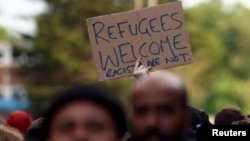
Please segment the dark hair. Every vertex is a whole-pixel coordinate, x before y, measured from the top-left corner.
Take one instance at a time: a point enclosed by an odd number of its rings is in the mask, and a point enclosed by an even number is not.
[[[245,119],[241,120],[232,122],[232,125],[250,125],[250,120],[248,119]]]
[[[229,108],[225,108],[220,111],[215,115],[215,119],[214,124],[217,125],[230,125],[233,123],[231,122],[242,120],[246,117],[241,113],[241,111],[240,110],[232,107],[227,107]]]
[[[119,137],[121,137],[125,134],[126,130],[126,120],[125,115],[123,109],[120,104],[109,96],[109,92],[105,88],[95,84],[87,84],[83,85],[79,85],[75,86],[65,91],[56,94],[44,115],[44,119],[42,125],[43,135],[44,139],[47,139],[49,135],[50,130],[51,122],[56,113],[67,104],[77,101],[90,101],[95,103],[99,105],[110,113],[111,117],[112,117],[116,127],[117,128]]]
[[[191,112],[192,117],[191,128],[194,130],[198,130],[198,128],[203,127],[211,126],[213,124],[209,121],[209,117],[207,113],[203,111],[193,107],[189,106],[188,107],[190,114]]]
[[[28,129],[27,133],[25,134],[24,139],[26,141],[40,141],[41,137],[42,137],[41,132],[41,124],[43,120],[43,118],[39,118],[35,120],[34,120]]]

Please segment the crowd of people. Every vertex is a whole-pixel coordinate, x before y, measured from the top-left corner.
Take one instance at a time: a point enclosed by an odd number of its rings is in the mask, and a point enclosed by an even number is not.
[[[200,129],[215,125],[250,125],[250,120],[238,108],[232,107],[226,107],[217,113],[213,123],[210,121],[207,113],[197,108],[190,106],[188,100],[188,93],[185,85],[181,78],[170,72],[163,72],[149,73],[150,68],[144,67],[139,65],[139,61],[136,62],[134,74],[136,79],[131,89],[130,98],[130,106],[129,111],[125,111],[121,104],[112,97],[112,93],[105,87],[97,83],[89,83],[73,86],[68,89],[55,94],[42,117],[33,120],[29,113],[24,111],[15,111],[8,116],[6,120],[4,118],[0,123],[0,141],[199,141]]]

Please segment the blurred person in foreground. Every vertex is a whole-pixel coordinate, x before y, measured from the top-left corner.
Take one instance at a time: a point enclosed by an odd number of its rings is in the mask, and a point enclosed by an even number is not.
[[[245,119],[241,120],[232,122],[232,125],[248,125],[249,127],[250,123],[250,120],[248,119]]]
[[[21,133],[17,130],[11,127],[3,125],[0,125],[0,141],[23,141],[23,134]]]
[[[197,134],[200,129],[203,128],[207,128],[212,126],[212,124],[209,120],[209,117],[207,113],[199,109],[189,106],[189,108],[188,106],[190,112],[192,116],[191,125],[190,129],[196,134]]]
[[[216,125],[231,125],[233,122],[241,120],[244,120],[245,118],[244,114],[243,114],[239,108],[233,107],[227,107],[220,110],[220,111],[216,113],[214,121],[215,126]]]
[[[122,138],[126,131],[126,121],[124,113],[122,107],[118,103],[108,96],[109,94],[107,90],[99,86],[92,84],[85,84],[87,85],[75,86],[67,90],[57,94],[52,101],[43,117],[44,117],[42,124],[43,136],[43,141],[118,141]]]
[[[139,70],[139,73],[134,72],[134,76],[141,81],[137,81],[132,91],[132,96],[131,100],[132,104],[131,123],[131,132],[133,141],[185,141],[191,139],[187,136],[189,129],[191,120],[191,116],[188,110],[188,97],[186,89],[184,84],[182,80],[177,76],[169,72],[161,73],[152,73],[148,76],[148,70],[151,68],[143,67],[138,67],[139,65],[140,57],[135,66],[135,70]]]
[[[28,129],[27,134],[26,132],[25,139],[23,140],[28,141],[40,141],[38,140],[42,138],[41,133],[41,129],[42,131],[41,127],[43,119],[42,117],[40,118],[39,118],[33,121],[29,128]]]
[[[28,129],[32,122],[32,118],[30,114],[29,113],[25,111],[17,110],[18,111],[14,111],[8,115],[6,123],[8,127],[9,126],[13,128],[15,128],[20,131],[23,135],[25,135]]]

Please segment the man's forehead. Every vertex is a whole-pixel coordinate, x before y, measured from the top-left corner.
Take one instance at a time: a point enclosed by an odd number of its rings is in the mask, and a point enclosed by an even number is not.
[[[145,93],[139,93],[135,95],[134,95],[133,99],[133,103],[137,105],[143,104],[147,104],[154,105],[163,104],[176,103],[180,97],[175,94],[171,94],[167,95],[163,93],[154,93],[146,91]]]
[[[180,100],[182,99],[183,93],[182,95],[180,90],[179,90],[164,88],[159,88],[155,87],[151,86],[153,87],[145,87],[145,89],[141,89],[137,91],[133,94],[133,98],[132,100],[136,103],[170,103],[174,102],[175,103]]]

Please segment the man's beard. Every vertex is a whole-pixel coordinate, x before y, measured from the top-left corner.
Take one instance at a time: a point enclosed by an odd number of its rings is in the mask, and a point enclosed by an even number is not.
[[[149,130],[144,134],[140,136],[134,136],[133,134],[133,141],[179,141],[181,137],[180,136],[176,137],[173,137],[175,138],[169,136],[162,133],[156,129],[151,129]]]

